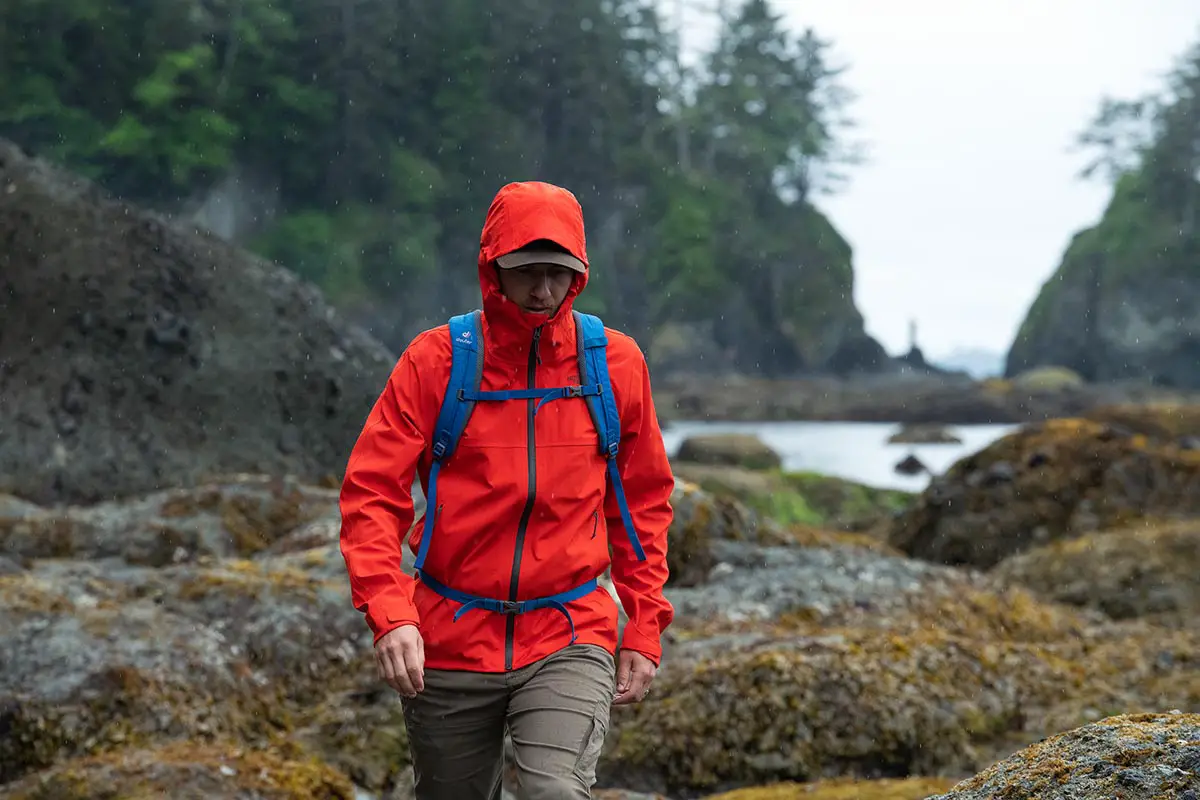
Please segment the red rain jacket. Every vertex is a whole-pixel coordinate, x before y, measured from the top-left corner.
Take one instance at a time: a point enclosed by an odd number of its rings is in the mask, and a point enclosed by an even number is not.
[[[660,663],[662,634],[674,617],[665,596],[667,532],[674,512],[669,502],[674,482],[653,405],[646,361],[634,340],[607,328],[611,380],[623,431],[618,459],[630,512],[647,560],[637,562],[608,483],[595,429],[584,398],[558,399],[539,408],[531,433],[527,400],[477,403],[456,451],[440,471],[435,522],[424,572],[455,589],[491,598],[524,600],[564,592],[600,575],[611,564],[613,584],[629,619],[620,645]],[[411,486],[415,470],[426,488],[431,461],[429,445],[450,373],[451,351],[447,324],[418,334],[403,353],[367,419],[349,459],[340,498],[342,515],[341,548],[349,573],[353,605],[363,613],[376,639],[406,622],[420,625],[428,668],[495,672],[521,668],[569,644],[571,627],[563,615],[551,607],[514,616],[475,609],[452,621],[460,604],[442,597],[401,570],[402,538],[411,529],[408,545],[414,553],[419,549],[423,518],[414,527]],[[572,302],[587,284],[587,273],[580,273],[555,316],[525,313],[501,294],[493,259],[541,238],[557,242],[587,265],[582,210],[572,193],[546,183],[507,184],[494,198],[483,229],[478,264],[486,345],[481,387],[485,391],[579,384]],[[576,627],[577,644],[595,644],[617,652],[617,607],[609,593],[600,588],[567,606]],[[519,528],[529,495],[535,498],[523,537]],[[539,345],[533,348],[535,329],[541,327]]]

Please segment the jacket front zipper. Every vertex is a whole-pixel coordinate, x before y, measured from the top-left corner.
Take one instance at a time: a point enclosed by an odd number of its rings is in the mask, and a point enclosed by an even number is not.
[[[527,461],[528,483],[527,498],[518,526],[510,583],[509,601],[514,602],[518,601],[518,592],[520,568],[528,524],[531,517],[536,499],[536,483],[537,477],[536,462],[535,410],[537,401],[533,398],[527,401]],[[527,367],[527,389],[536,389],[536,368],[540,360],[539,345],[542,327],[534,329]],[[513,670],[516,615],[509,614],[506,618],[505,660],[506,670]]]

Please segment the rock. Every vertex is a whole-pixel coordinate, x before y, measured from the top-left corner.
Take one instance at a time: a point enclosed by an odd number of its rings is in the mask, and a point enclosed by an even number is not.
[[[7,734],[0,742],[0,783],[65,758],[105,752],[126,742],[218,735],[260,744],[280,729],[299,732],[320,715],[323,702],[340,701],[363,685],[377,686],[365,623],[350,604],[344,573],[336,578],[340,553],[332,548],[253,562],[232,559],[205,566],[186,564],[162,568],[122,565],[118,562],[42,561],[25,573],[0,579],[0,652],[8,653],[0,680],[0,726]]]
[[[603,763],[603,774],[632,788],[689,796],[726,787],[844,775],[968,773],[983,766],[1010,733],[1040,722],[1029,716],[1031,704],[1057,702],[1079,679],[1074,662],[1083,652],[1058,652],[1058,643],[1092,641],[1091,628],[1103,619],[1038,603],[1027,591],[991,589],[983,575],[847,548],[764,547],[741,542],[715,542],[719,564],[704,587],[667,590],[678,615],[653,693],[639,706],[617,711]]]
[[[914,455],[910,453],[894,465],[894,471],[899,474],[906,475],[913,475],[923,473],[921,472],[930,473],[930,469]]]
[[[1200,404],[1152,403],[1148,404],[1125,404],[1101,406],[1088,411],[1084,416],[1088,419],[1164,441],[1183,440],[1200,436]]]
[[[941,425],[905,425],[887,439],[890,444],[960,444],[962,440]]]
[[[1200,596],[1196,591],[1196,576],[1200,571],[1200,519],[1170,524],[1143,523],[1054,542],[1007,558],[994,568],[993,573],[998,580],[1022,585],[1047,598],[1064,603],[1095,608],[1116,619],[1147,617],[1172,624],[1193,625],[1200,614]]]
[[[1028,426],[959,461],[941,477],[935,478],[915,502],[896,518],[888,538],[891,545],[912,556],[947,564],[966,564],[986,569],[1015,553],[1062,538],[1066,538],[1146,517],[1183,518],[1200,516],[1200,454],[1090,421],[1069,419]]]
[[[190,488],[167,490],[132,499],[48,511],[29,504],[7,513],[0,507],[0,545],[6,551],[23,558],[65,558],[96,559],[118,557],[129,563],[161,566],[193,560],[205,556],[252,556],[262,551],[283,552],[337,542],[340,521],[335,490],[306,485],[293,479],[250,475],[234,475]]]
[[[370,407],[380,391],[396,358],[364,333],[342,321],[316,290],[284,269],[241,251],[212,235],[183,228],[106,195],[96,188],[0,140],[0,280],[0,457],[0,490],[43,504],[90,503],[196,482],[216,474],[245,471],[296,475],[314,483],[340,471]]]
[[[937,633],[903,637],[881,630],[851,630],[750,642],[729,642],[704,659],[681,662],[677,653],[672,667],[660,671],[651,695],[636,707],[616,713],[604,761],[605,772],[636,788],[692,793],[785,780],[809,780],[838,774],[874,777],[863,772],[878,771],[894,775],[973,771],[987,764],[990,754],[980,745],[1018,726],[1030,690],[1062,692],[1070,678],[1029,648],[964,644]]]
[[[1051,365],[1032,368],[1011,377],[1012,384],[1018,390],[1036,393],[1058,392],[1068,388],[1075,388],[1084,384],[1083,378],[1075,371],[1064,367]]]
[[[780,456],[754,434],[703,434],[689,436],[683,440],[679,447],[676,459],[683,462],[738,467],[761,470],[778,469],[782,464]]]
[[[1147,200],[1146,176],[1132,173],[1119,183],[1099,224],[1075,235],[1063,255],[1059,268],[1044,284],[1021,325],[1006,359],[1006,374],[1011,376],[1035,367],[1057,365],[1074,370],[1090,381],[1142,381],[1177,387],[1200,387],[1200,311],[1193,299],[1200,295],[1200,275],[1195,268],[1195,238],[1179,234],[1178,218],[1161,204]]]
[[[934,793],[945,791],[953,786],[955,781],[950,778],[906,778],[870,780],[842,779],[801,783],[787,782],[752,788],[735,790],[731,792],[708,796],[705,800],[923,800]]]
[[[676,476],[698,485],[718,498],[736,500],[768,519],[785,526],[797,523],[831,530],[860,531],[869,529],[907,506],[915,496],[908,492],[872,487],[835,477],[805,472],[758,471],[735,467],[676,462],[672,467]]]
[[[704,582],[715,563],[712,550],[713,542],[724,539],[741,539],[755,541],[762,539],[781,541],[785,536],[776,525],[759,518],[756,514],[735,501],[717,497],[688,482],[676,479],[676,486],[671,499],[674,515],[668,538],[668,585],[681,586],[695,586]]]
[[[1151,800],[1184,798],[1200,791],[1200,715],[1175,713],[1119,715],[1060,734],[1026,748],[930,800],[993,800],[997,798],[1036,798],[1040,800]]]
[[[950,582],[952,594],[965,591],[970,582],[959,573],[904,558],[892,557],[860,548],[832,544],[823,547],[763,546],[738,541],[714,541],[711,548],[717,564],[703,586],[670,588],[666,595],[675,607],[679,622],[673,630],[677,633],[697,624],[710,633],[726,621],[739,625],[744,622],[771,623],[790,617],[797,620],[825,620],[849,608],[860,608],[882,616],[909,607],[914,591],[931,596],[936,581]]]
[[[345,775],[300,753],[265,749],[249,749],[235,742],[180,741],[158,746],[132,748],[65,762],[6,788],[5,796],[14,800],[97,800],[125,797],[218,798],[233,800],[355,800],[354,787]]]

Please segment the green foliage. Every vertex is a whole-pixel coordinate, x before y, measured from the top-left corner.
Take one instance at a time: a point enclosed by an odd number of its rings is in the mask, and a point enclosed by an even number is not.
[[[725,21],[701,70],[685,75],[674,57],[676,43],[652,0],[517,0],[480,9],[476,0],[206,0],[95,2],[88,0],[25,0],[0,5],[0,134],[77,170],[135,201],[172,208],[204,191],[238,165],[278,183],[282,212],[248,244],[316,283],[342,304],[404,321],[390,342],[399,346],[429,319],[476,301],[475,260],[483,209],[503,182],[537,178],[568,185],[579,195],[589,222],[589,252],[597,268],[580,305],[640,334],[664,322],[719,318],[721,343],[767,371],[820,364],[820,342],[840,325],[860,325],[853,307],[849,247],[809,202],[810,195],[833,188],[838,168],[856,161],[842,134],[848,95],[827,56],[828,44],[810,31],[792,36],[763,0],[747,0]]]

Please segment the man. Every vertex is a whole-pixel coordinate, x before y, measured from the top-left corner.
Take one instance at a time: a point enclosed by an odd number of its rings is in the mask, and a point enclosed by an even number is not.
[[[589,797],[612,705],[638,702],[647,694],[661,657],[661,638],[674,613],[663,593],[673,479],[654,409],[645,357],[631,338],[605,327],[607,364],[620,427],[615,479],[609,474],[587,398],[561,393],[547,402],[525,391],[596,383],[579,358],[582,348],[571,306],[589,277],[582,211],[573,193],[548,183],[508,184],[493,198],[483,229],[477,269],[482,293],[482,365],[473,410],[451,455],[432,443],[450,382],[453,347],[473,349],[471,330],[441,326],[417,335],[397,363],[350,456],[340,500],[343,518],[341,540],[354,602],[373,631],[380,676],[402,695],[419,800],[491,800],[500,796],[505,727],[510,731],[520,800]],[[410,488],[416,472],[430,501],[408,544],[417,556],[415,578],[401,572],[401,540],[414,519]],[[618,610],[609,593],[593,583],[611,565],[612,580],[628,619],[618,648]],[[632,534],[624,523],[617,482],[623,487]]]

